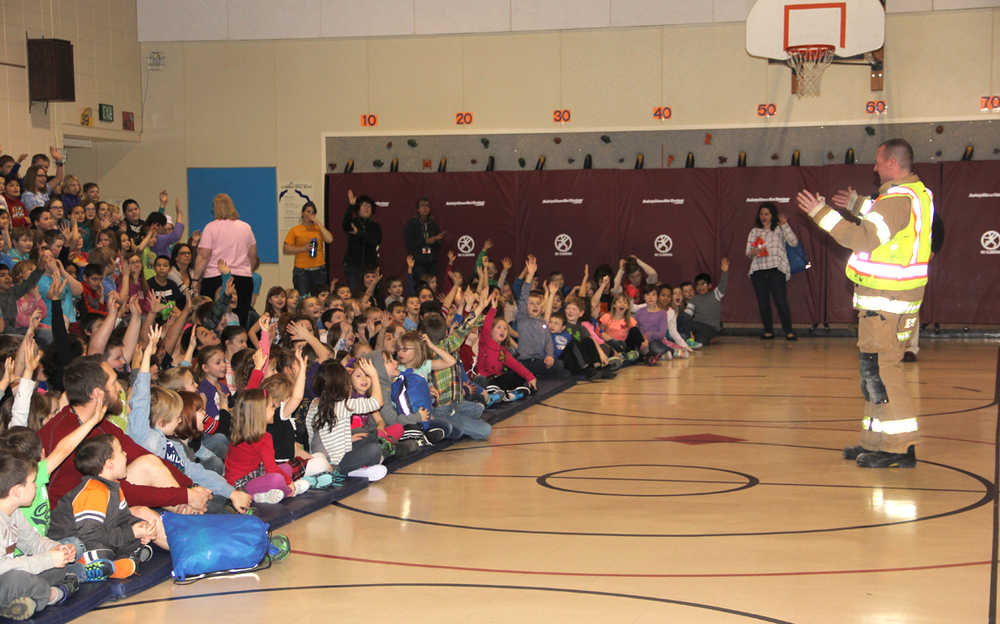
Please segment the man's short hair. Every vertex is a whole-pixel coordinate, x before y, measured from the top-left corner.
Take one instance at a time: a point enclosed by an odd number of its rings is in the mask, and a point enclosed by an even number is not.
[[[892,138],[883,143],[879,146],[885,148],[887,156],[891,157],[898,163],[899,167],[907,171],[911,171],[913,166],[914,156],[913,148],[905,139],[899,138]]]
[[[391,315],[396,309],[405,307],[403,303],[398,301],[393,301],[388,305],[387,310]]]
[[[77,358],[66,367],[63,377],[63,383],[70,405],[82,405],[88,403],[91,399],[91,393],[96,388],[103,388],[107,382],[107,375],[101,364],[103,360],[103,354],[97,354]]]
[[[694,283],[696,284],[700,282],[704,282],[708,284],[712,283],[712,278],[710,274],[706,273],[700,273],[695,276]]]
[[[111,457],[114,451],[113,444],[114,436],[110,434],[103,434],[86,440],[77,448],[74,459],[74,465],[82,475],[95,476],[102,472],[106,463]]]
[[[83,185],[82,190],[85,193],[89,192],[91,189],[98,188],[98,184],[94,182],[88,182]]]

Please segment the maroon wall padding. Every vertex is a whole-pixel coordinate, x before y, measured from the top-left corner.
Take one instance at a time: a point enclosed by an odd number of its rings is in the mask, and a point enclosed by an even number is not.
[[[707,169],[534,171],[424,174],[418,173],[327,175],[327,220],[336,238],[330,252],[333,275],[341,275],[345,236],[340,226],[346,207],[346,189],[373,196],[380,204],[376,217],[383,229],[382,264],[387,276],[405,272],[402,226],[414,215],[417,197],[429,196],[438,222],[448,231],[439,264],[443,270],[448,249],[460,252],[456,268],[469,275],[474,257],[488,237],[494,241],[493,259],[512,257],[512,279],[521,269],[526,253],[536,254],[542,277],[555,270],[564,272],[568,284],[578,283],[584,263],[617,265],[617,258],[634,253],[657,270],[661,281],[677,284],[704,270],[718,280],[720,259],[727,255],[732,263],[723,319],[732,323],[759,323],[755,297],[747,274],[746,239],[761,201],[773,197],[804,245],[813,268],[792,277],[787,285],[794,323],[799,326],[821,323],[852,323],[857,317],[851,306],[852,286],[843,272],[849,253],[799,211],[794,197],[803,187],[830,198],[837,190],[852,187],[863,195],[877,192],[878,182],[871,165],[831,165],[823,167],[778,167]],[[1000,317],[1000,253],[989,254],[980,241],[986,232],[1000,231],[1000,161],[916,165],[918,174],[935,195],[936,210],[943,218],[946,234],[943,250],[931,263],[931,278],[922,312],[922,322],[996,324]],[[457,242],[471,240],[472,248],[462,254]],[[570,247],[555,245],[565,235],[573,241]]]
[[[933,317],[929,319],[922,315],[923,322],[994,324],[1000,322],[1000,248],[993,233],[1000,233],[1000,161],[944,163],[942,173],[945,182],[943,191],[935,194],[936,206],[943,221],[945,234],[941,251],[932,259],[929,292],[933,301]]]
[[[577,171],[538,171],[526,172],[518,177],[518,189],[520,209],[518,259],[531,252],[538,258],[540,276],[545,277],[552,271],[563,271],[567,283],[578,283],[584,263],[591,263],[591,269],[602,263],[613,263],[620,253],[621,219],[622,206],[618,192],[622,172],[611,170],[581,170]],[[519,266],[513,270],[515,274],[520,270]]]
[[[797,206],[796,195],[805,185],[802,167],[753,167],[720,170],[720,182],[718,206],[720,256],[728,257],[731,263],[728,289],[723,310],[723,321],[746,323],[758,323],[760,319],[756,299],[748,273],[750,261],[745,252],[749,232],[754,226],[760,204],[770,200],[777,205],[779,213],[788,217],[790,225],[803,245],[814,267],[793,276],[786,284],[793,325],[814,324],[822,322],[824,298],[822,264],[818,263],[815,239],[818,235]],[[718,280],[719,266],[716,262],[710,271],[714,279]],[[773,315],[776,325],[779,321],[775,308]]]
[[[661,281],[676,286],[709,267],[716,266],[718,255],[717,189],[720,169],[693,169],[665,170],[623,171],[620,199],[624,206],[620,230],[622,254],[634,254],[656,270]]]

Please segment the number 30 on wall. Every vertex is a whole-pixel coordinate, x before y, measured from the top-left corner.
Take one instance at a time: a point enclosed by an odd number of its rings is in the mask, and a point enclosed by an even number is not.
[[[568,109],[557,109],[553,111],[552,119],[554,123],[565,123],[570,122],[571,118],[571,111]]]

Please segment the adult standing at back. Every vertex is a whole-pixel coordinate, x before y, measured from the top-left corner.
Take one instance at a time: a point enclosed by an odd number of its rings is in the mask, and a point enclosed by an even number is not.
[[[283,254],[294,256],[293,281],[294,288],[304,296],[315,295],[319,290],[329,287],[326,265],[325,245],[333,242],[333,234],[317,221],[317,210],[314,202],[308,201],[302,206],[300,223],[289,230],[283,244]]]
[[[438,274],[437,260],[441,242],[447,232],[441,230],[431,214],[431,204],[429,198],[420,198],[417,203],[417,214],[407,222],[404,228],[404,242],[408,253],[414,260],[414,275],[418,280],[425,276]]]
[[[227,264],[231,273],[238,299],[236,312],[242,326],[246,326],[253,294],[253,282],[252,275],[259,262],[255,237],[249,224],[239,219],[239,215],[229,195],[221,193],[213,197],[213,211],[214,219],[205,226],[199,242],[193,278],[200,283],[200,294],[214,298],[222,283],[222,277],[218,267],[220,259]]]
[[[352,190],[348,190],[349,205],[342,222],[342,227],[347,236],[347,247],[344,258],[345,276],[353,294],[358,296],[364,270],[378,267],[379,261],[379,248],[382,238],[381,226],[374,221],[375,203],[371,197],[365,196],[357,197]]]
[[[749,274],[756,296],[763,328],[762,339],[774,339],[771,309],[771,297],[777,308],[783,331],[787,340],[796,340],[796,336],[792,329],[791,317],[787,298],[786,283],[791,278],[791,271],[785,247],[786,243],[792,246],[798,245],[798,239],[788,223],[786,216],[778,212],[777,207],[773,202],[764,202],[759,206],[755,226],[749,232],[746,247],[746,256],[751,259]]]
[[[934,207],[932,194],[913,171],[913,149],[904,139],[890,139],[878,147],[874,169],[881,181],[877,197],[861,199],[852,189],[839,191],[831,198],[835,209],[827,205],[823,197],[803,189],[797,196],[798,206],[840,244],[853,251],[847,263],[846,275],[855,284],[853,303],[859,314],[858,338],[861,389],[865,402],[860,445],[844,449],[844,458],[856,460],[858,466],[875,468],[912,467],[916,464],[915,449],[919,437],[917,415],[902,369],[903,346],[917,327],[918,314],[927,281]]]

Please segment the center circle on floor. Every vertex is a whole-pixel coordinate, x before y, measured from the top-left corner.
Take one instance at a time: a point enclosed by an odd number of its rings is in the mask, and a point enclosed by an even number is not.
[[[704,466],[665,464],[618,464],[610,465],[577,467],[546,473],[535,480],[542,487],[565,492],[602,496],[641,497],[662,497],[695,496],[728,493],[753,487],[759,483],[759,479],[748,474],[731,470]]]

